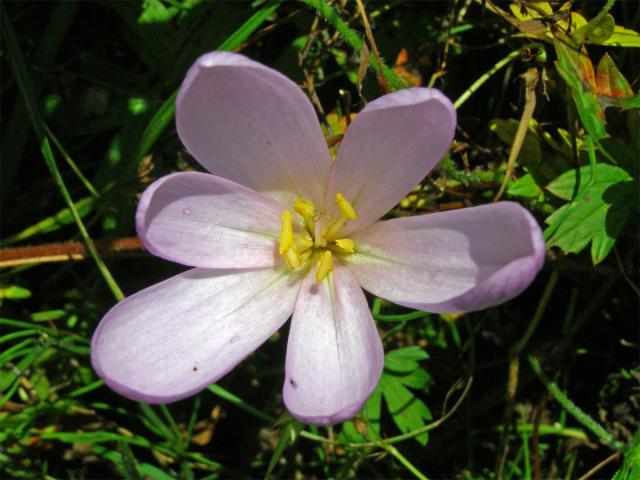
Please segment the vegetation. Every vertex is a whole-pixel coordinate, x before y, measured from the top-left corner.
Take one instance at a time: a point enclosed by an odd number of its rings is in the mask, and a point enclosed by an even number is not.
[[[629,480],[640,477],[639,250],[640,99],[638,59],[640,16],[633,1],[613,1],[460,0],[423,2],[320,0],[243,2],[187,0],[101,1],[9,2],[2,3],[2,133],[0,287],[0,472],[4,478],[480,478],[611,478]],[[417,85],[440,88],[458,109],[458,129],[451,149],[440,165],[390,215],[397,216],[465,207],[505,199],[521,202],[545,227],[547,257],[544,269],[521,296],[501,306],[466,315],[417,313],[368,296],[385,348],[385,370],[378,388],[355,420],[324,428],[303,425],[286,414],[281,398],[286,328],[218,383],[192,398],[165,406],[138,404],[113,393],[95,374],[90,365],[90,338],[101,316],[120,299],[184,269],[147,254],[135,236],[134,215],[138,196],[150,182],[170,172],[202,168],[184,151],[174,127],[174,100],[187,69],[200,54],[214,50],[239,51],[276,69],[298,82],[312,100],[331,145],[338,145],[350,115],[386,91]]]

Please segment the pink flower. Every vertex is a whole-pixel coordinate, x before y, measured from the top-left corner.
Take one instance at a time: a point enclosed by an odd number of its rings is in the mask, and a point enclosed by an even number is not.
[[[383,369],[383,348],[362,289],[397,304],[431,312],[465,312],[501,303],[519,294],[535,277],[544,260],[544,244],[536,220],[518,204],[507,202],[433,214],[379,221],[380,217],[400,201],[443,157],[454,136],[455,112],[449,100],[435,89],[412,88],[388,94],[368,104],[350,126],[333,163],[312,105],[300,89],[282,74],[237,54],[214,52],[200,57],[188,73],[176,102],[177,132],[191,154],[211,173],[176,173],[157,180],[142,194],[136,216],[137,232],[148,250],[157,256],[195,268],[139,292],[114,306],[101,321],[92,339],[92,362],[96,371],[112,389],[129,398],[150,403],[172,402],[196,393],[225,375],[292,317],[287,352],[283,395],[287,409],[306,423],[333,424],[355,416],[375,387]]]

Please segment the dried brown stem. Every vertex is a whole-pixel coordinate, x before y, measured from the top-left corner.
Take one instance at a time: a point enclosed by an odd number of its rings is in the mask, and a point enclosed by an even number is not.
[[[364,7],[361,0],[356,0],[359,12],[361,16],[364,25],[367,38],[375,57],[379,73],[378,80],[383,89],[385,93],[389,93],[391,91],[385,77],[384,78],[382,62],[379,53]]]
[[[599,463],[578,479],[579,480],[587,480],[607,465],[612,462],[617,460],[621,458],[622,454],[621,452],[616,452],[608,457],[604,460]]]
[[[83,260],[88,257],[88,252],[83,242],[66,242],[64,243],[52,243],[43,245],[23,247],[12,247],[0,249],[0,268],[12,267],[22,265]],[[127,237],[111,240],[98,240],[93,242],[99,253],[103,255],[111,255],[125,253],[134,250],[142,250],[143,248],[141,241],[138,237]]]

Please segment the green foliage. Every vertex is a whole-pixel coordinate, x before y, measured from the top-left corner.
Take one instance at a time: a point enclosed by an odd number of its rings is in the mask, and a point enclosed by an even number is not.
[[[623,228],[634,205],[630,199],[637,198],[637,185],[624,169],[599,162],[594,168],[588,166],[566,172],[548,185],[546,189],[561,199],[570,201],[576,196],[576,200],[556,210],[546,221],[552,234],[548,240],[548,245],[560,247],[565,253],[578,253],[591,243],[591,256],[594,264],[598,264],[606,258]],[[581,189],[585,192],[582,196]]]
[[[637,322],[639,127],[638,69],[629,47],[640,48],[639,18],[631,2],[511,2],[363,2],[384,64],[377,65],[355,2],[301,1],[210,2],[198,0],[142,0],[125,2],[6,2],[2,3],[3,76],[0,267],[0,475],[4,478],[186,478],[479,478],[533,478],[537,461],[541,477],[577,478],[616,450],[625,452],[623,465],[604,466],[601,477],[628,480],[640,476],[637,424]],[[377,75],[383,75],[394,90],[412,86],[435,86],[452,99],[459,113],[456,141],[441,163],[389,216],[429,213],[490,203],[507,172],[506,159],[514,143],[523,105],[519,76],[537,68],[536,107],[505,192],[541,219],[547,216],[548,258],[536,282],[519,298],[483,312],[438,315],[404,309],[372,297],[372,314],[387,353],[381,381],[354,419],[335,426],[313,428],[289,417],[280,394],[286,335],[278,333],[232,373],[194,397],[168,406],[135,404],[109,390],[91,368],[90,338],[100,318],[124,292],[132,293],[180,271],[135,247],[124,251],[101,247],[135,236],[134,217],[138,196],[151,181],[167,173],[200,168],[181,146],[173,126],[176,94],[187,69],[200,54],[215,49],[241,52],[279,70],[302,86],[336,140],[344,133],[346,111],[354,113],[382,94]],[[59,251],[82,243],[90,251],[89,261],[72,261]],[[507,373],[508,352],[514,351],[531,362]],[[24,255],[25,263],[7,268],[4,253]],[[504,458],[502,475],[493,467]]]
[[[632,480],[640,477],[640,430],[638,430],[635,435],[634,441],[627,451],[624,456],[623,464],[612,478],[612,480]]]
[[[410,390],[424,392],[431,383],[431,376],[421,367],[419,362],[429,358],[428,354],[417,346],[411,346],[390,351],[385,356],[385,366],[379,385],[368,400],[360,413],[357,421],[346,422],[340,436],[346,441],[357,443],[366,442],[380,438],[380,421],[382,413],[382,398],[384,398],[389,413],[393,421],[402,433],[406,433],[416,430],[425,426],[425,422],[433,418],[430,411],[423,401]],[[428,437],[426,432],[414,437],[422,445],[427,445]]]
[[[587,132],[596,142],[606,137],[607,133],[605,127],[603,110],[595,92],[595,76],[592,63],[584,50],[577,50],[573,45],[567,45],[564,41],[555,40],[555,48],[558,59],[556,66],[559,73],[569,88],[577,109],[579,117]]]

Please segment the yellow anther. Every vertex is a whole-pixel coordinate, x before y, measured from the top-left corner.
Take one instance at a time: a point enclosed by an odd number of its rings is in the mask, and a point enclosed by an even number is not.
[[[333,270],[332,253],[327,250],[322,253],[319,260],[316,270],[316,281],[319,283],[326,278],[329,273]]]
[[[303,217],[307,221],[312,221],[316,213],[315,210],[314,204],[310,201],[303,199],[299,198],[294,201],[294,207],[295,211]]]
[[[293,245],[297,252],[303,252],[309,249],[314,245],[314,241],[309,233],[305,231],[303,234],[294,234],[293,239]]]
[[[350,220],[354,220],[357,218],[357,214],[354,208],[350,202],[345,198],[343,194],[339,193],[335,195],[335,201],[340,211],[346,218]]]
[[[293,232],[292,217],[291,213],[286,209],[282,214],[282,219],[280,235],[279,252],[281,255],[285,254],[291,245],[293,241]]]
[[[289,268],[294,269],[298,268],[302,265],[301,258],[293,247],[290,247],[286,252],[285,258],[289,267]]]
[[[335,242],[338,248],[339,247],[345,253],[353,253],[354,251],[354,241],[348,238],[344,238],[342,239],[336,239]]]

